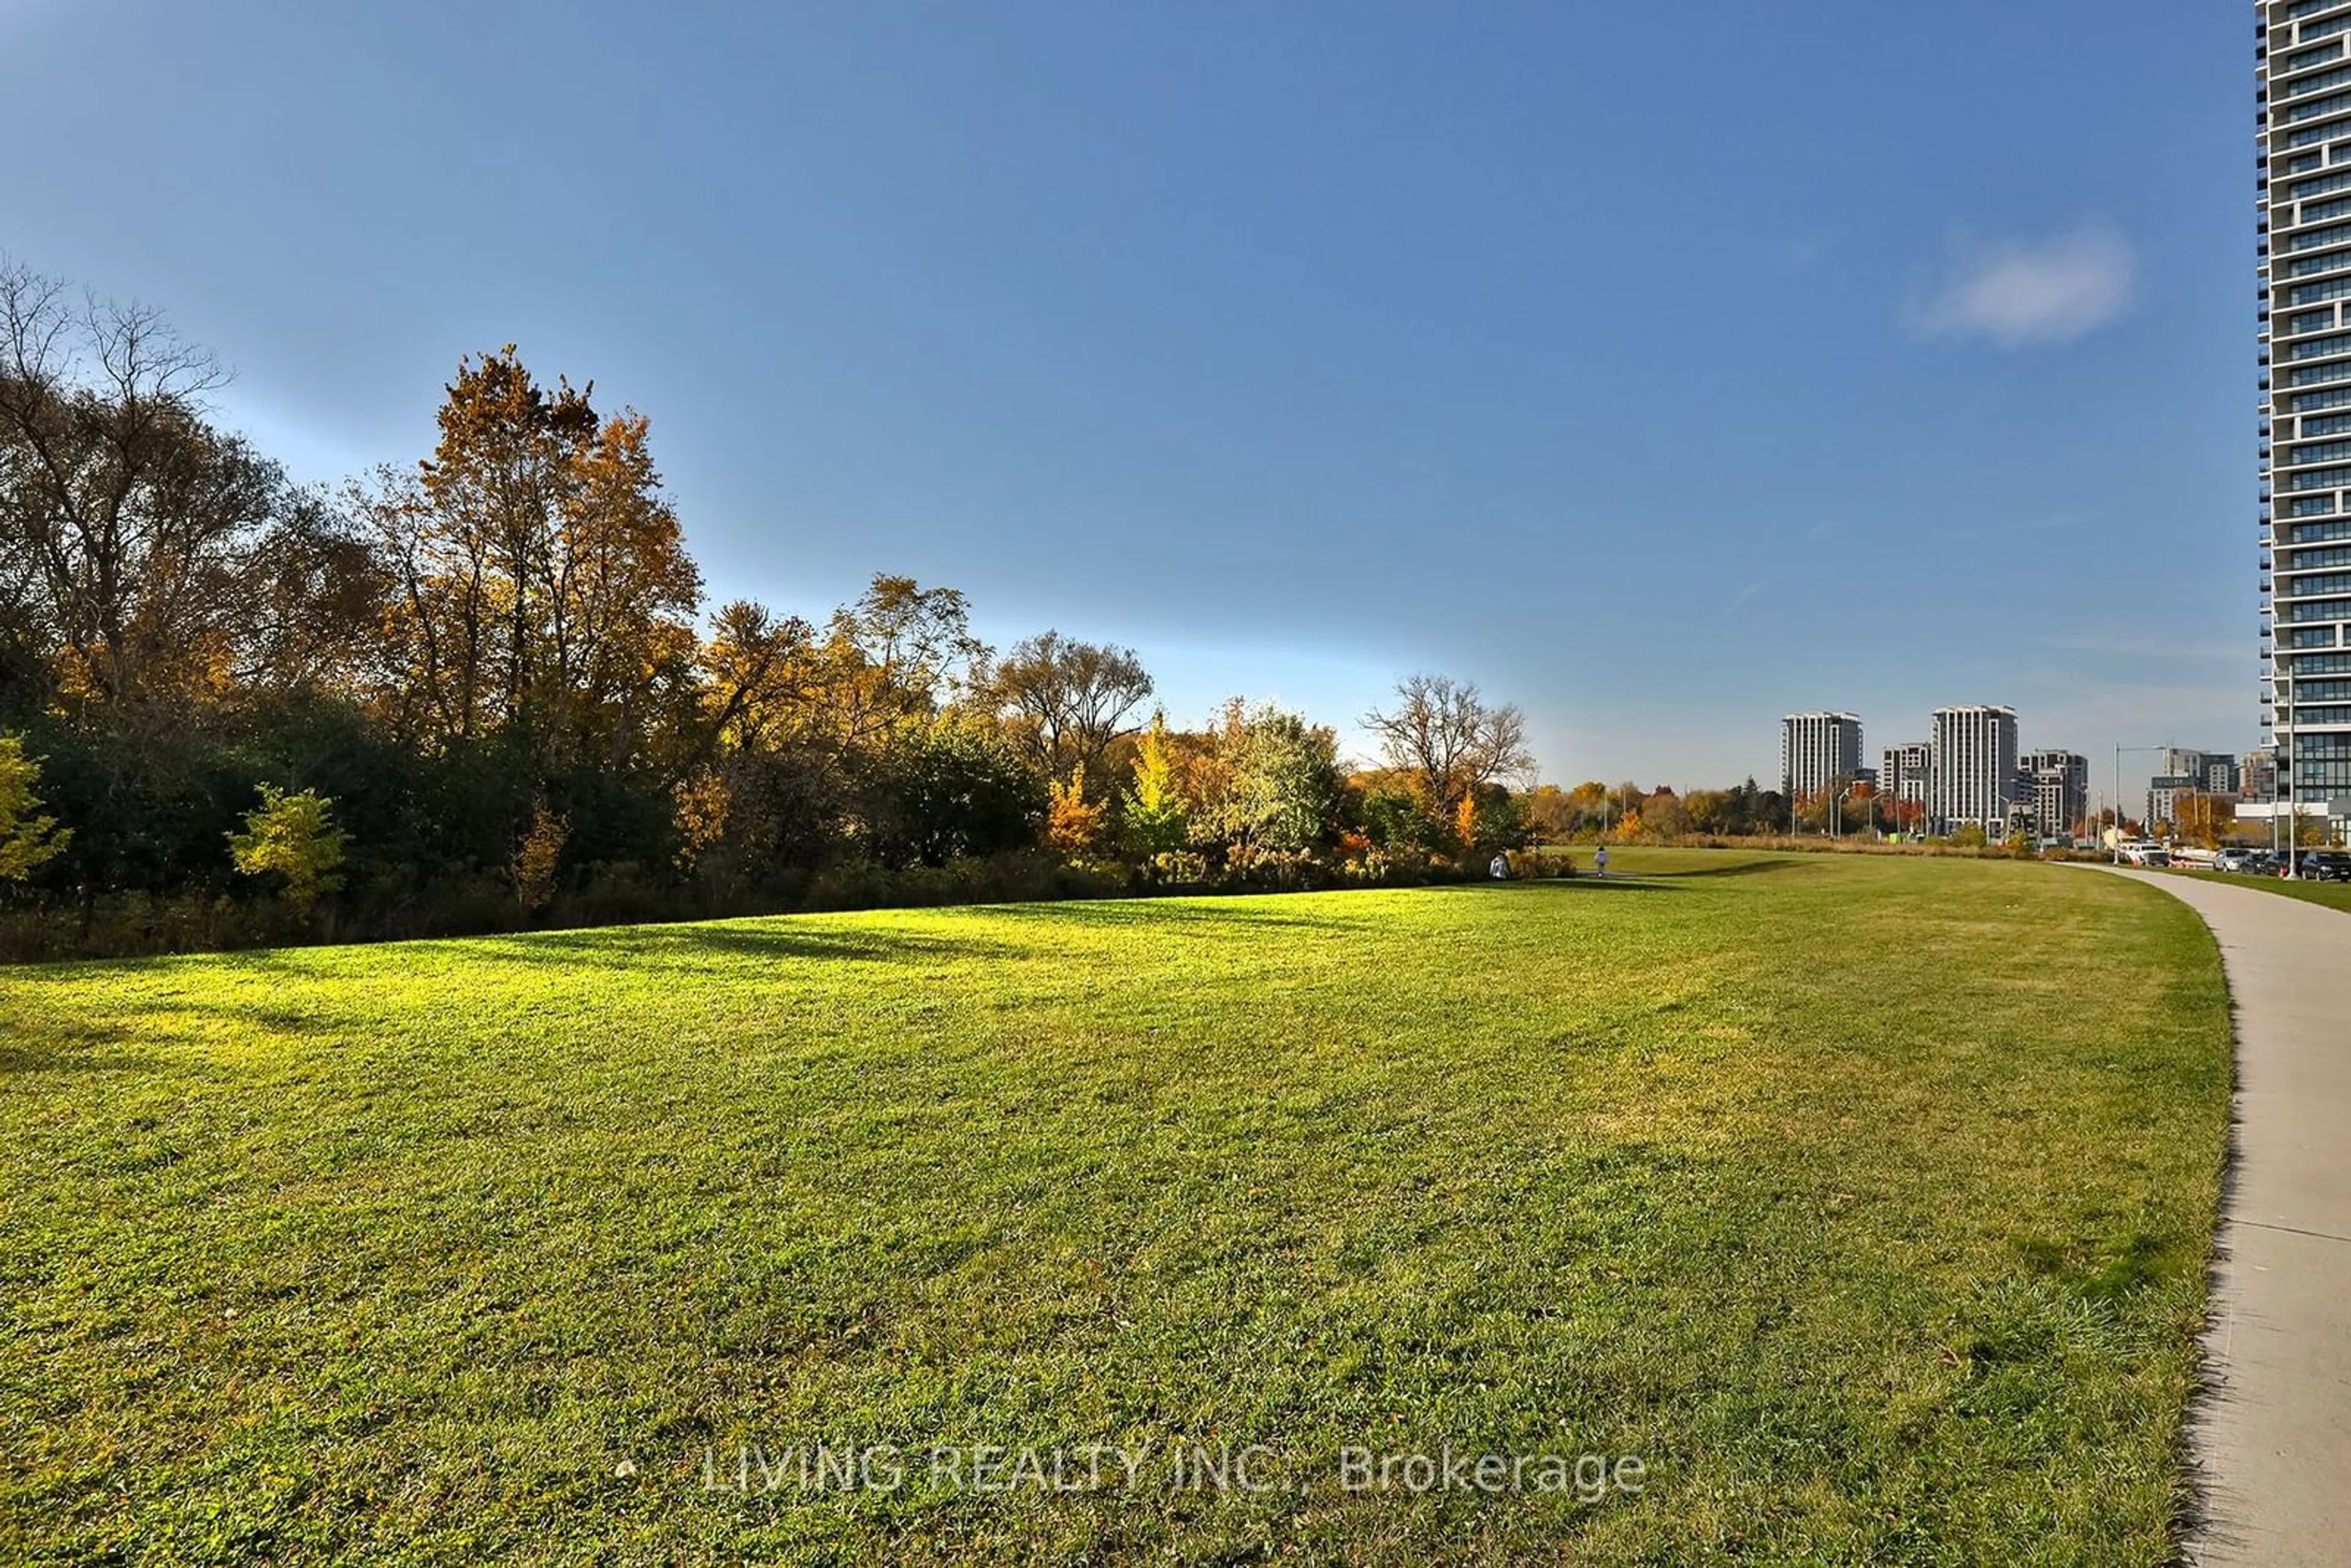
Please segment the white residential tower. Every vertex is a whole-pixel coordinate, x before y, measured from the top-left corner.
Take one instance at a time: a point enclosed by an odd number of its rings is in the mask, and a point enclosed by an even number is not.
[[[2351,797],[2351,0],[2258,0],[2256,47],[2260,314],[2260,505],[2262,722],[2285,762],[2279,778],[2281,795],[2302,802]]]
[[[1782,747],[1783,787],[1798,797],[1813,795],[1829,789],[1835,780],[1854,780],[1864,768],[1862,726],[1858,716],[1849,713],[1814,712],[1789,716],[1783,719]]]
[[[1977,825],[1993,838],[2006,834],[2010,811],[2019,799],[2018,718],[2012,707],[1961,705],[1934,710],[1934,755],[1928,815],[1931,831],[1946,834],[1966,825]]]

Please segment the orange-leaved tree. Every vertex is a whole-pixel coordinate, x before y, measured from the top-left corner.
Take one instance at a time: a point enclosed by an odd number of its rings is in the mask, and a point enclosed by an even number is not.
[[[363,502],[394,579],[389,656],[379,703],[404,730],[429,745],[503,733],[521,741],[543,773],[568,764],[622,769],[641,759],[655,725],[686,712],[697,645],[691,619],[701,600],[701,581],[651,460],[648,421],[631,411],[602,419],[589,402],[592,387],[539,384],[511,346],[461,364],[439,414],[440,440],[413,476],[387,470]]]
[[[1049,843],[1058,852],[1074,859],[1095,852],[1102,841],[1107,816],[1107,801],[1089,801],[1084,796],[1085,770],[1082,762],[1074,768],[1066,784],[1058,779],[1051,780],[1047,824]]]

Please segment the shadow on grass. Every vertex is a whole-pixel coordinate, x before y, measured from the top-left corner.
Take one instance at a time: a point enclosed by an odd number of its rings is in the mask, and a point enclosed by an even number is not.
[[[37,1044],[0,1043],[0,1076],[47,1074],[104,1074],[152,1070],[154,1062],[143,1056],[101,1048],[131,1039],[131,1030],[114,1026],[100,1031],[87,1031],[79,1038]]]
[[[1798,869],[1816,869],[1793,857],[1773,857],[1705,868],[1643,873],[1664,878],[1682,880],[1767,874]]]
[[[1562,894],[1634,892],[1659,893],[1678,891],[1661,881],[1656,874],[1619,872],[1604,877],[1584,873],[1572,878],[1527,878],[1509,882],[1469,884],[1454,891],[1469,892],[1500,889],[1554,892]]]
[[[1123,928],[1173,925],[1190,925],[1342,931],[1361,930],[1372,923],[1365,918],[1310,912],[1302,908],[1270,907],[1262,904],[1238,904],[1233,901],[1243,898],[1305,898],[1305,894],[1213,894],[1027,904],[1010,906],[1007,913],[1053,923]]]
[[[686,970],[737,968],[747,962],[835,961],[932,965],[977,958],[1007,958],[1029,956],[1032,949],[974,935],[819,927],[799,923],[798,917],[764,917],[742,921],[628,927],[460,939],[451,946],[502,962],[633,968],[643,966]]]

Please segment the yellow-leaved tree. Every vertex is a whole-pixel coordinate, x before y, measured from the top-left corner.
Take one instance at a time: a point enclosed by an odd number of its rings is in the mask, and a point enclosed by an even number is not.
[[[26,758],[20,737],[0,735],[0,881],[20,881],[68,847],[71,831],[58,829],[55,818],[37,814],[44,801],[34,792],[39,778],[38,759]]]
[[[331,822],[331,801],[308,789],[290,794],[275,786],[262,785],[260,806],[246,814],[244,831],[227,834],[235,870],[249,876],[274,875],[282,879],[286,896],[298,911],[308,916],[320,896],[340,887],[347,835]]]
[[[536,913],[552,903],[557,888],[562,852],[569,835],[569,820],[550,810],[543,799],[534,803],[531,826],[517,848],[508,870],[523,908]]]
[[[2175,829],[2183,840],[2203,848],[2213,848],[2234,823],[2234,803],[2223,798],[2202,792],[2184,792],[2176,798],[2174,809]]]
[[[680,842],[676,859],[681,869],[691,869],[725,833],[731,798],[726,780],[716,772],[705,770],[680,781],[673,788],[674,821]]]
[[[1123,831],[1129,852],[1144,857],[1183,850],[1189,836],[1188,812],[1176,777],[1172,746],[1163,712],[1155,712],[1151,725],[1139,744],[1131,786],[1123,801]]]

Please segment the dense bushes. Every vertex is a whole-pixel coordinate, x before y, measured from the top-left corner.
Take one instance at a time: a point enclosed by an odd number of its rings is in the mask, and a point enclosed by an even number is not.
[[[1249,852],[1223,860],[1190,851],[1167,852],[1139,862],[1111,860],[1072,863],[1042,851],[1016,852],[893,867],[861,859],[819,871],[785,871],[754,889],[674,882],[629,865],[608,865],[558,893],[542,910],[526,909],[507,883],[485,873],[449,878],[429,890],[391,883],[323,901],[307,915],[286,898],[118,892],[64,907],[16,895],[0,901],[0,961],[32,962],[191,952],[255,946],[491,935],[527,930],[825,911],[1203,894],[1299,892],[1479,880],[1478,868],[1446,860],[1368,852],[1347,860],[1292,852]],[[1512,862],[1526,876],[1573,874],[1560,862],[1529,855]]]

